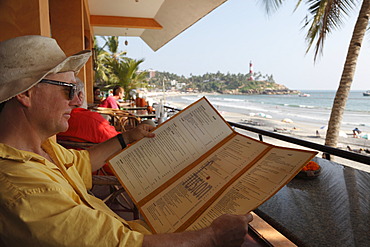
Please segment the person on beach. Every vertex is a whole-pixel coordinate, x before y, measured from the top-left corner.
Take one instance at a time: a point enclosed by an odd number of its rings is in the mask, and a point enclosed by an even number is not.
[[[358,135],[362,133],[361,132],[357,127],[354,129],[353,130],[353,136],[356,138],[358,138]]]
[[[54,39],[41,36],[23,36],[0,42],[0,71],[2,76],[0,80],[0,165],[0,246],[7,246],[193,246],[246,246],[252,242],[248,233],[248,224],[252,219],[251,214],[239,215],[223,215],[213,221],[209,227],[197,231],[163,234],[151,234],[143,221],[126,221],[109,209],[102,201],[87,193],[91,185],[91,171],[98,169],[105,164],[106,159],[123,148],[129,143],[145,137],[153,137],[152,126],[140,125],[135,129],[121,134],[88,150],[78,150],[66,149],[56,143],[51,136],[68,129],[68,121],[73,106],[79,104],[80,100],[76,94],[76,81],[75,76],[91,56],[91,51],[82,51],[69,57],[64,54]]]

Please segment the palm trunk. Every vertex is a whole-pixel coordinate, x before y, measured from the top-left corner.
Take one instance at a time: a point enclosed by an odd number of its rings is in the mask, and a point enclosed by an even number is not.
[[[366,31],[369,22],[370,8],[370,0],[363,0],[363,1],[356,24],[354,29],[352,38],[349,47],[345,63],[340,82],[333,104],[326,137],[325,144],[326,146],[336,147],[338,143],[339,132],[341,125],[343,115],[353,79],[360,50],[364,35]]]

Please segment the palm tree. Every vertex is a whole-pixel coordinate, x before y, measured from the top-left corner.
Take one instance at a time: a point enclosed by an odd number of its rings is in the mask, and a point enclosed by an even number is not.
[[[338,142],[339,132],[345,107],[347,101],[354,75],[359,54],[364,35],[366,31],[369,22],[370,8],[369,0],[363,0],[361,8],[355,26],[349,46],[347,55],[340,82],[333,104],[326,137],[325,145],[336,147]],[[354,7],[358,1],[352,0],[306,0],[306,2],[309,6],[309,12],[313,17],[310,19],[306,18],[305,27],[309,25],[310,26],[306,39],[309,45],[307,51],[310,49],[312,44],[316,39],[315,56],[315,61],[318,54],[322,52],[325,38],[334,28],[339,27],[342,23],[342,19],[344,15],[348,15],[348,10]],[[283,0],[264,0],[266,7],[268,13],[276,9],[282,4]],[[303,0],[298,0],[297,7],[302,1]]]
[[[358,58],[360,51],[361,45],[369,22],[370,8],[370,4],[368,0],[363,0],[361,8],[355,26],[350,43],[345,63],[337,92],[334,100],[325,141],[325,145],[335,147],[337,146],[339,133],[345,107],[348,97],[355,72]]]
[[[111,76],[112,72],[107,64],[111,64],[115,61],[119,62],[125,59],[126,52],[118,52],[119,45],[119,41],[117,36],[111,36],[107,37],[101,37],[105,42],[103,46],[98,46],[98,41],[94,37],[94,60],[95,80],[97,85],[102,86],[108,86],[112,84],[117,84],[118,82],[116,77]]]
[[[106,51],[104,50],[104,46],[100,47],[97,42],[96,37],[94,37],[94,41],[93,56],[94,65],[95,79],[96,85],[101,86],[105,84],[109,79],[109,72],[104,63],[104,58],[108,55]]]
[[[118,36],[109,36],[107,37],[103,37],[106,43],[105,43],[104,47],[107,47],[108,49],[109,58],[114,59],[118,61],[124,59],[127,53],[123,51],[119,52],[118,50],[119,46],[119,40]]]
[[[127,81],[123,81],[122,85],[125,91],[125,99],[129,99],[131,94],[130,94],[132,90],[137,88],[142,87],[146,84],[147,84],[147,80],[148,72],[144,71],[139,72],[138,70],[141,63],[144,62],[144,59],[135,60],[135,59],[128,58],[125,62],[127,74]]]
[[[108,61],[106,65],[110,70],[112,79],[115,81],[115,84],[122,86],[125,92],[125,98],[130,100],[130,92],[138,87],[143,86],[146,82],[148,72],[138,72],[139,66],[145,59],[141,59],[137,60],[126,57],[120,60],[115,60],[115,59]]]

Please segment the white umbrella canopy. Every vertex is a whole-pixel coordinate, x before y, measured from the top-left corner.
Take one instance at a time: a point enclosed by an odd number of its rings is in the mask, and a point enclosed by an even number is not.
[[[282,122],[289,123],[293,123],[293,120],[292,120],[288,118],[285,118],[281,120]]]
[[[358,135],[360,136],[358,137],[365,139],[369,139],[369,134],[367,133],[362,133]]]

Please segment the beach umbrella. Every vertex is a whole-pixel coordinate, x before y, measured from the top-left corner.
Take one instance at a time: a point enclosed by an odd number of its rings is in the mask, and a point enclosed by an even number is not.
[[[285,119],[281,120],[282,122],[289,123],[293,123],[293,121],[292,120],[288,118],[283,118]]]
[[[358,136],[364,139],[369,139],[369,135],[367,133],[363,133],[362,135],[362,133]]]

